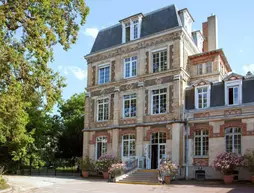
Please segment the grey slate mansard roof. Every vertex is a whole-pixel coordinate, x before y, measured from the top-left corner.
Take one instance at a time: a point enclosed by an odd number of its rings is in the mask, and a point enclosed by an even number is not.
[[[174,4],[169,6],[165,7],[144,15],[144,17],[142,20],[141,33],[140,38],[142,38],[156,33],[162,31],[172,28],[177,27],[181,25],[179,21],[177,10],[177,9]],[[91,51],[90,54],[110,48],[118,45],[122,44],[122,26],[119,22],[119,24],[113,26],[99,31],[99,32],[94,43]]]

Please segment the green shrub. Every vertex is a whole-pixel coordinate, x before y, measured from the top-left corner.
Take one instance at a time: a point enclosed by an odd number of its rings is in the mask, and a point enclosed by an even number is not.
[[[1,190],[5,189],[9,187],[8,185],[2,176],[4,172],[4,167],[2,166],[0,166],[0,190]]]

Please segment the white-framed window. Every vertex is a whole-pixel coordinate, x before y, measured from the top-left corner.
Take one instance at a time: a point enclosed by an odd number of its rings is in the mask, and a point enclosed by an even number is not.
[[[99,84],[104,84],[108,82],[109,82],[110,78],[110,66],[108,65],[104,66],[99,67],[99,71],[98,76],[99,76],[98,81]]]
[[[136,150],[135,135],[130,134],[128,135],[123,135],[122,138],[122,157],[131,157],[136,155]]]
[[[229,128],[226,128],[225,131],[225,140],[226,148],[226,152],[231,152],[241,154],[241,138],[242,134],[241,132],[241,128],[233,127]]]
[[[228,105],[236,105],[241,104],[242,100],[242,82],[241,80],[238,80],[234,81],[229,81],[224,84],[226,84],[225,87],[225,104]]]
[[[137,56],[132,56],[134,57],[125,58],[124,61],[124,78],[126,78],[135,77],[137,74]]]
[[[195,90],[195,105],[196,109],[199,109],[206,108],[210,107],[210,85],[208,86],[204,86],[196,87]]]
[[[194,155],[197,156],[208,156],[209,148],[209,139],[208,134],[209,136],[208,130],[199,130],[194,132]]]
[[[210,62],[199,64],[197,64],[197,75],[200,75],[205,74],[212,73],[212,70],[213,62],[209,61]]]
[[[122,23],[122,43],[125,43],[140,38],[141,30],[141,25],[142,19],[140,16],[139,18],[131,19],[127,21],[123,22]]]
[[[136,117],[136,94],[132,94],[128,95],[124,95],[123,98],[123,117],[125,118],[132,117]]]
[[[134,40],[139,38],[139,20],[135,20],[134,22],[133,20],[133,38]]]
[[[109,119],[109,98],[104,98],[106,99],[101,99],[97,100],[97,121],[104,121]]]
[[[152,53],[153,69],[153,73],[167,70],[168,68],[168,54],[167,49],[165,49],[163,50],[157,51]]]
[[[152,90],[151,93],[152,107],[151,111],[152,109],[152,114],[161,114],[166,113],[166,109],[167,89],[165,88],[161,89]]]
[[[96,140],[96,159],[98,159],[103,155],[107,153],[107,137],[105,136],[99,136],[101,137],[97,137]]]

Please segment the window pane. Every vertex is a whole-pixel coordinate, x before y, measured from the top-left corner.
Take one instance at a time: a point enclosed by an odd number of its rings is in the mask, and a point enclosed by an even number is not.
[[[232,143],[233,143],[232,139],[232,135],[227,135],[226,138],[226,152],[233,152],[233,148]]]
[[[200,156],[201,154],[201,137],[195,137],[195,154],[196,156]]]
[[[233,90],[234,95],[233,93],[234,100],[234,104],[238,104],[238,87],[234,87]]]
[[[130,26],[126,27],[126,42],[129,42],[130,40]]]
[[[132,76],[136,76],[136,61],[133,61],[132,64],[132,73],[131,71]]]
[[[128,141],[123,141],[123,156],[128,156]]]
[[[233,97],[234,99],[233,94],[233,88],[229,88],[228,91],[228,104],[231,104],[229,105],[234,104],[234,102]]]
[[[130,63],[125,63],[125,77],[130,77]]]
[[[134,35],[134,39],[137,39],[138,37],[138,20],[137,20],[133,22],[134,26],[134,34],[133,32]]]
[[[155,72],[159,72],[159,53],[153,53],[153,70],[154,74]]]

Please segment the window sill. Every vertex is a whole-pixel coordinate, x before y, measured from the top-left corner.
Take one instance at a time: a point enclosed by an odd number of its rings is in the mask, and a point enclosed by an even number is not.
[[[97,120],[97,122],[101,123],[102,122],[108,122],[110,120]]]
[[[132,119],[136,119],[138,117],[136,116],[132,117],[122,117],[122,120]]]
[[[126,77],[124,77],[124,79],[128,79],[129,80],[137,77],[137,74],[136,76]]]
[[[202,158],[206,159],[209,159],[209,156],[193,156],[193,158],[204,159]]]

